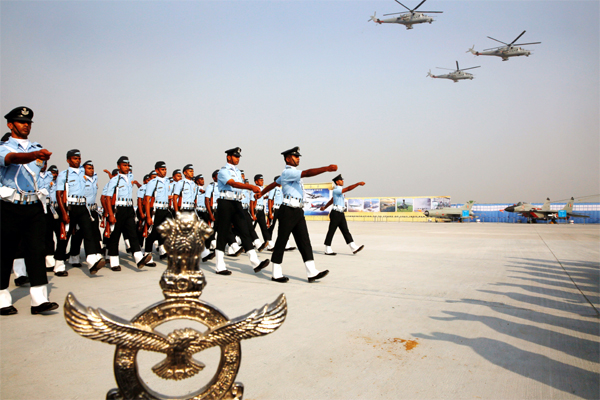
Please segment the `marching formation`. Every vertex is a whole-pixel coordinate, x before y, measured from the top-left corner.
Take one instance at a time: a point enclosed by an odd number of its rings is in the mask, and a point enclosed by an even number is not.
[[[119,249],[121,237],[138,268],[157,266],[153,252],[162,260],[167,257],[162,238],[156,228],[176,213],[194,213],[214,229],[201,256],[203,264],[215,258],[215,273],[222,275],[230,275],[224,256],[238,257],[244,251],[255,274],[272,264],[272,282],[285,283],[290,279],[283,275],[282,263],[285,251],[296,250],[289,243],[292,235],[304,262],[308,283],[327,277],[329,270],[317,270],[304,213],[304,193],[302,179],[338,170],[337,165],[300,170],[300,148],[296,147],[282,152],[286,169],[265,188],[263,174],[254,175],[254,184],[250,184],[238,166],[242,150],[238,147],[225,151],[226,165],[212,173],[212,181],[205,187],[203,174],[196,175],[192,163],[173,171],[169,179],[166,162],[157,160],[152,171],[144,176],[142,185],[134,179],[131,162],[127,156],[118,157],[114,171],[104,170],[110,177],[97,202],[98,179],[92,160],[82,161],[82,153],[75,148],[66,153],[68,168],[60,172],[55,165],[47,166],[52,153],[29,139],[34,111],[27,107],[17,107],[5,115],[10,132],[3,137],[0,146],[0,199],[2,252],[0,270],[0,315],[17,314],[8,288],[11,272],[15,273],[17,287],[30,283],[31,314],[40,314],[57,309],[59,304],[49,301],[47,272],[59,277],[67,277],[66,264],[81,268],[80,249],[83,242],[89,274],[93,275],[106,266],[116,272],[121,271]],[[321,211],[333,204],[325,246],[325,255],[335,255],[331,247],[333,236],[338,226],[354,255],[364,248],[354,243],[345,219],[344,193],[366,183],[360,182],[345,188],[343,178],[339,175],[334,178],[333,198]],[[273,252],[270,259],[260,259],[258,254],[266,249]],[[274,227],[278,221],[277,239],[273,242]],[[262,237],[262,242],[255,231],[258,224]],[[133,192],[134,185],[138,188],[135,200]]]

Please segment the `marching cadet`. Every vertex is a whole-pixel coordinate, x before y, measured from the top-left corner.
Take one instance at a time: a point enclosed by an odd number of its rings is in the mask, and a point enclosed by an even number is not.
[[[209,249],[216,249],[216,240],[218,221],[218,199],[220,198],[220,194],[218,184],[218,176],[219,170],[215,170],[212,175],[213,181],[207,187],[205,195],[205,203],[209,214],[209,218],[212,223],[213,233],[207,240],[210,244]],[[228,256],[238,257],[244,250],[236,241],[234,235],[230,227],[226,239],[227,246],[229,244],[229,251]]]
[[[110,258],[108,254],[108,244],[110,240],[110,224],[108,221],[108,209],[107,200],[109,200],[108,190],[108,186],[112,178],[117,175],[119,170],[115,169],[111,172],[105,169],[104,171],[109,175],[109,182],[107,182],[103,188],[100,200],[103,209],[103,213],[102,217],[104,221],[105,229],[103,237],[102,242],[104,246],[103,250],[104,252],[106,262],[109,262]]]
[[[254,267],[254,272],[257,273],[269,264],[269,260],[260,261],[254,248],[248,228],[247,222],[244,215],[245,212],[240,202],[240,196],[236,189],[247,189],[251,190],[255,193],[259,193],[260,189],[256,186],[248,184],[242,183],[241,173],[237,167],[239,163],[241,155],[241,149],[238,147],[225,151],[227,155],[227,164],[219,170],[218,177],[218,185],[220,196],[218,203],[219,214],[217,228],[217,246],[215,251],[217,260],[216,273],[223,275],[230,275],[231,271],[228,270],[224,260],[224,252],[227,239],[232,223],[234,228],[240,235],[243,249],[249,257],[251,265]]]
[[[195,212],[195,205],[196,185],[194,181],[194,169],[192,164],[187,164],[183,169],[183,178],[175,181],[173,188],[173,207],[176,212],[180,211],[185,212]]]
[[[252,220],[255,221],[252,229],[254,230],[257,223],[259,225],[263,239],[263,244],[258,249],[259,252],[263,250],[268,246],[272,247],[272,244],[270,244],[271,239],[271,235],[268,228],[266,224],[266,218],[264,210],[264,198],[260,198],[256,199],[253,197],[250,204],[250,212]],[[255,185],[259,187],[261,190],[264,189],[264,178],[262,174],[256,174],[254,178]]]
[[[330,220],[329,228],[324,243],[326,247],[325,252],[326,255],[336,255],[337,253],[333,252],[331,246],[333,237],[338,227],[342,233],[346,242],[354,254],[356,254],[364,248],[364,245],[359,246],[354,243],[352,236],[349,231],[347,222],[344,214],[345,208],[344,194],[354,189],[359,186],[364,186],[366,182],[360,182],[343,189],[344,181],[340,173],[333,180],[335,187],[333,190],[333,195],[326,205],[320,208],[322,212],[332,204],[334,204],[329,216]]]
[[[242,208],[245,210],[244,216],[246,220],[248,227],[249,232],[254,246],[260,252],[265,248],[258,237],[254,228],[252,215],[250,213],[250,205],[254,197],[252,191],[244,189],[240,191]],[[243,170],[241,172],[242,178],[242,182],[249,185],[249,181],[245,178]]]
[[[98,213],[98,207],[96,203],[96,199],[98,190],[98,179],[97,175],[94,171],[93,161],[89,160],[82,164],[85,172],[85,190],[86,206],[91,216],[92,222],[92,230],[95,240],[99,243],[102,241],[99,229],[99,223],[100,217]],[[71,239],[71,246],[69,254],[69,262],[72,266],[81,267],[80,256],[80,249],[83,238],[82,230],[78,230]]]
[[[337,170],[337,166],[333,165],[301,171],[296,168],[300,162],[299,146],[280,153],[284,156],[286,166],[279,179],[267,186],[258,196],[262,196],[278,185],[282,187],[284,199],[280,210],[278,234],[271,260],[273,264],[272,280],[277,282],[284,283],[288,281],[288,277],[283,276],[281,265],[286,244],[292,233],[304,261],[309,284],[326,276],[330,272],[327,270],[319,272],[315,266],[313,253],[303,209],[304,202],[303,197],[303,187],[302,178],[316,176],[326,172],[333,172]]]
[[[182,175],[181,170],[177,169],[173,171],[172,176],[169,180],[168,188],[169,202],[169,210],[173,216],[175,210],[173,204],[173,196],[175,184],[182,179]]]
[[[55,242],[54,237],[56,237],[56,241],[60,240],[60,218],[57,211],[58,207],[56,196],[56,190],[57,188],[56,181],[59,172],[56,165],[51,165],[48,170],[52,177],[52,180],[49,184],[48,189],[49,193],[47,205],[45,242],[46,252],[46,272],[54,271],[56,262],[54,257],[55,251]]]
[[[195,203],[197,188],[196,184],[193,179],[194,177],[194,168],[192,164],[188,164],[183,169],[183,178],[175,182],[173,190],[173,204],[176,212],[191,213],[195,213]],[[214,257],[214,255],[209,249],[205,247],[200,255],[203,262],[205,262]]]
[[[172,216],[168,208],[169,204],[168,179],[165,178],[167,172],[166,163],[162,161],[155,162],[156,177],[148,182],[144,196],[144,207],[146,218],[146,223],[150,232],[146,238],[145,249],[146,253],[152,254],[152,250],[155,240],[159,243],[158,249],[161,260],[168,258],[163,244],[164,240],[156,228],[162,224],[167,218]],[[150,262],[154,262],[151,257]]]
[[[208,224],[210,225],[210,219],[207,211],[206,204],[206,195],[205,191],[203,187],[205,182],[202,174],[198,174],[194,179],[196,185],[195,208],[197,216]]]
[[[218,185],[218,174],[219,170],[215,170],[211,175],[214,182],[208,183],[205,193],[205,203],[206,209],[209,219],[208,223],[213,226],[213,235],[209,238],[207,240],[210,244],[209,248],[214,249],[216,248],[216,223],[218,203],[219,194]]]
[[[145,234],[147,235],[147,230],[145,230],[145,224],[146,220],[144,211],[143,202],[144,194],[145,196],[146,185],[150,179],[150,175],[145,175],[143,179],[143,183],[137,191],[136,198],[137,196],[137,202],[136,215],[138,221],[137,232],[138,243],[142,248],[144,244]],[[146,266],[156,266],[154,265],[148,265],[151,263],[147,263]]]
[[[111,179],[108,184],[107,189],[108,194],[105,198],[105,203],[108,213],[108,222],[111,226],[110,239],[108,245],[108,253],[110,257],[110,262],[111,270],[116,271],[121,271],[119,256],[119,240],[122,233],[126,233],[129,239],[134,259],[139,269],[143,267],[152,260],[151,254],[143,254],[137,239],[135,217],[135,213],[133,208],[132,191],[132,184],[129,166],[129,160],[127,156],[122,156],[117,160],[118,170],[118,174]]]
[[[12,298],[8,288],[14,260],[20,244],[24,246],[24,255],[27,273],[30,281],[31,313],[36,314],[44,313],[58,308],[58,304],[49,301],[47,286],[48,281],[45,269],[45,253],[44,238],[46,226],[45,211],[45,197],[49,194],[38,186],[38,177],[44,162],[48,160],[52,153],[44,148],[38,143],[28,140],[32,124],[33,112],[29,107],[18,107],[6,114],[7,125],[11,131],[11,136],[6,142],[0,143],[0,214],[0,230],[2,249],[0,257],[0,315],[13,315],[19,311],[12,305]]]
[[[68,240],[74,233],[75,229],[80,229],[84,240],[84,248],[87,256],[86,260],[90,267],[90,274],[94,275],[105,265],[105,261],[101,254],[101,247],[93,230],[92,219],[85,195],[86,180],[84,170],[81,166],[81,154],[79,150],[75,149],[67,151],[67,162],[70,166],[57,176],[57,190],[56,194],[59,211],[67,233],[66,238],[59,240],[55,254],[56,264],[54,270],[55,276],[68,276],[64,263],[67,259],[66,249]]]
[[[275,224],[279,219],[279,210],[283,202],[283,194],[281,186],[276,186],[269,194],[268,203],[270,224],[269,231],[270,236],[272,237],[275,228]],[[296,249],[296,248],[290,245],[289,240],[286,244],[285,251],[292,251]],[[271,242],[267,249],[269,251],[273,251],[275,245]],[[274,182],[281,177],[279,175],[274,178]]]

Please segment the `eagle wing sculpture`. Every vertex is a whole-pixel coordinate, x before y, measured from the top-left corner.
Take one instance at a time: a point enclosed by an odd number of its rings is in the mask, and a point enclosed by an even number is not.
[[[197,362],[192,358],[193,354],[214,346],[222,346],[244,339],[265,335],[274,331],[284,322],[287,312],[287,302],[283,293],[272,304],[268,305],[202,333],[189,328],[174,331],[167,336],[142,325],[129,322],[98,309],[86,308],[69,292],[64,307],[65,318],[69,326],[76,332],[85,337],[111,344],[132,348],[163,353],[167,355],[166,359],[151,368],[160,378],[177,380],[189,378],[204,368],[204,364]]]

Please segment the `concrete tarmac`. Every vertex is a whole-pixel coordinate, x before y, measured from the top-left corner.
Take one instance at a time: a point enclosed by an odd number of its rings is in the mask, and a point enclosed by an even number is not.
[[[327,278],[309,285],[299,251],[285,252],[283,264],[284,274],[291,278],[285,285],[270,281],[270,267],[255,275],[245,255],[227,260],[232,276],[215,275],[213,261],[202,265],[208,284],[201,299],[219,308],[231,319],[274,301],[281,292],[287,294],[288,316],[281,328],[270,335],[242,341],[242,364],[236,380],[245,384],[245,400],[276,399],[591,399],[600,398],[600,334],[599,315],[600,229],[599,225],[392,223],[350,222],[350,228],[356,243],[366,245],[363,251],[354,256],[338,231],[332,244],[337,256],[323,255],[327,221],[308,222],[318,270],[329,269]],[[62,278],[49,273],[51,300],[60,303],[60,308],[49,315],[30,315],[28,287],[10,287],[18,315],[0,317],[1,399],[104,399],[108,390],[116,387],[113,372],[114,346],[83,338],[71,330],[63,319],[63,302],[69,291],[82,303],[129,320],[145,308],[163,299],[158,283],[166,264],[138,270],[129,256],[122,253],[122,272],[104,269],[92,277],[86,269],[68,268],[69,276]],[[140,377],[154,390],[170,396],[182,396],[206,384],[217,369],[220,350],[213,348],[194,355],[207,366],[194,378],[173,383],[160,379],[149,370],[165,357],[159,353],[139,352]],[[164,333],[187,326],[203,331],[204,327],[191,321],[165,323],[157,329]],[[270,253],[262,252],[260,258],[270,257]]]

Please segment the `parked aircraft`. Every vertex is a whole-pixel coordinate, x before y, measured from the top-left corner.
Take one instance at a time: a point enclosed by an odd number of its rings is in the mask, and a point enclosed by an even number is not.
[[[426,217],[433,217],[447,221],[457,221],[462,222],[463,219],[468,218],[472,218],[476,215],[471,211],[474,201],[470,201],[459,208],[444,208],[432,210],[427,210],[423,212]],[[463,211],[468,211],[468,216],[463,216]]]
[[[561,210],[550,210],[550,199],[548,198],[541,208],[533,206],[532,204],[524,202],[520,202],[506,208],[502,211],[519,213],[526,218],[528,223],[535,223],[539,220],[549,221],[555,224],[557,219],[568,219],[571,217],[590,218],[587,215],[572,213],[574,200],[573,196]],[[560,216],[558,211],[565,211],[565,217]]]

